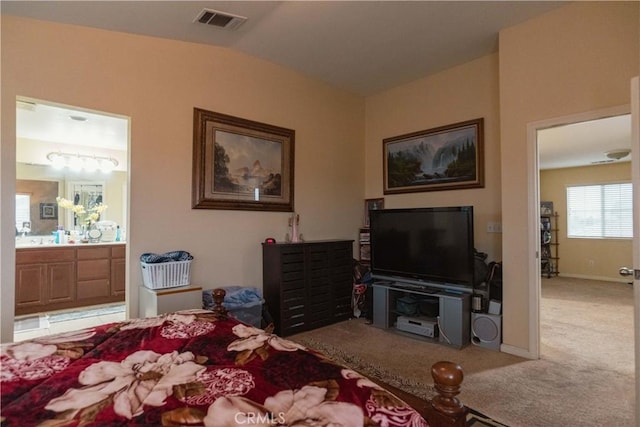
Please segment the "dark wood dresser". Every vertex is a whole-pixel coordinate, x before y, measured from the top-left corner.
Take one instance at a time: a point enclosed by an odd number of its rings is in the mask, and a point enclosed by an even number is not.
[[[267,307],[274,320],[276,333],[281,336],[286,336],[327,325],[350,318],[352,314],[351,303],[353,281],[352,277],[353,259],[353,240],[328,240],[297,243],[263,244],[263,289]]]

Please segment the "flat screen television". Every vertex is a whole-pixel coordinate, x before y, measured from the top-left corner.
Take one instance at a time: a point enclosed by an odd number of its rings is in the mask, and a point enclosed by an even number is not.
[[[377,279],[397,281],[467,292],[472,292],[474,281],[474,241],[473,206],[459,206],[457,207],[437,207],[406,209],[370,210],[370,243],[372,276]]]

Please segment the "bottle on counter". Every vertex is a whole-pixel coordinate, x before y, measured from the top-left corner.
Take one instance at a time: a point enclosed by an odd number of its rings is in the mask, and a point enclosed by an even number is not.
[[[56,234],[55,235],[55,243],[57,244],[61,244],[65,243],[65,235],[64,228],[62,225],[58,225]]]
[[[115,242],[116,241],[121,241],[121,232],[119,224],[116,228]]]

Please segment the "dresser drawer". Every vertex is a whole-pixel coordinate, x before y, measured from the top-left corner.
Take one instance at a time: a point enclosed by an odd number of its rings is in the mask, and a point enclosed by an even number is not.
[[[335,321],[337,313],[345,313],[347,308],[345,304],[350,302],[350,291],[352,279],[353,240],[326,240],[309,242],[277,244],[263,244],[263,288],[266,304],[274,320],[275,332],[283,336],[289,335],[329,324]],[[335,286],[340,287],[339,296],[336,292]],[[342,289],[344,282],[346,289]]]

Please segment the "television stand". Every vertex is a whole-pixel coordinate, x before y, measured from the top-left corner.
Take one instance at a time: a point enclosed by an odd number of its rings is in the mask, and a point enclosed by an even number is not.
[[[426,338],[430,341],[435,341],[455,347],[462,348],[470,343],[470,294],[456,291],[450,291],[443,289],[432,288],[427,285],[423,286],[399,282],[379,281],[373,283],[373,326],[384,329],[397,328],[398,317],[406,315],[397,311],[397,299],[410,295],[419,299],[438,299],[438,316],[434,318],[439,330],[438,338]],[[410,334],[420,338],[420,334]],[[421,317],[417,312],[416,317]]]

